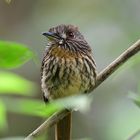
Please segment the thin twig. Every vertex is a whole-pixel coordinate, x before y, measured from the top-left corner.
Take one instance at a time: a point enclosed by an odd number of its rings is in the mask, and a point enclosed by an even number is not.
[[[126,139],[127,140],[134,140],[139,134],[140,136],[140,129],[138,130],[133,134]]]
[[[51,127],[52,126],[65,117],[69,112],[68,110],[64,110],[60,112],[58,112],[54,114],[49,118],[35,130],[24,139],[27,140],[31,140],[36,137],[41,133],[47,130],[47,128]]]
[[[103,70],[97,75],[96,84],[94,88],[94,89],[96,88],[105,80],[114,72],[123,64],[134,55],[138,52],[140,51],[140,40],[139,40],[131,46],[125,51],[116,59]],[[64,110],[64,111],[57,113],[53,115],[49,118],[40,126],[27,137],[26,136],[25,140],[30,140],[35,137],[37,136],[45,130],[58,122],[58,121],[66,116],[68,112],[66,111],[68,110]]]
[[[138,52],[140,51],[140,39],[136,42],[126,50],[117,58],[104,69],[98,74],[96,82],[96,85],[94,89],[97,87],[105,80],[114,72],[123,64],[134,55]]]

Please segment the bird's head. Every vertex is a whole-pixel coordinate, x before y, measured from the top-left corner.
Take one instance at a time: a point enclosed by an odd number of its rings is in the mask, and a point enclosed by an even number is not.
[[[91,50],[88,44],[81,33],[79,31],[77,27],[72,25],[63,25],[63,24],[52,28],[50,28],[48,32],[44,32],[43,35],[47,37],[49,40],[49,44],[52,44],[61,48],[67,49],[68,50],[72,52],[82,51],[81,52],[91,51]]]

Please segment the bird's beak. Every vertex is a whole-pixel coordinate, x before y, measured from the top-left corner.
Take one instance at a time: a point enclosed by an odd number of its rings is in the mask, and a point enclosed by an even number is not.
[[[50,32],[44,32],[41,34],[45,36],[49,39],[52,40],[56,40],[60,39],[60,37],[54,33]]]

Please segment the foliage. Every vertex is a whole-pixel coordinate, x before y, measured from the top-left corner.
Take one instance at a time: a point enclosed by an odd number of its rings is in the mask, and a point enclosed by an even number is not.
[[[25,45],[12,42],[2,41],[0,41],[0,68],[16,68],[22,65],[32,58],[33,58],[33,54]]]
[[[5,72],[1,71],[0,74],[0,94],[15,94],[15,93],[17,94],[18,92],[18,95],[28,95],[26,96],[33,94],[35,91],[35,83],[34,85],[31,81],[27,80],[26,79],[15,74],[9,72]]]
[[[51,116],[52,114],[65,108],[70,109],[75,109],[81,111],[82,113],[88,111],[89,106],[92,100],[91,101],[91,97],[89,100],[89,97],[84,95],[80,95],[78,96],[68,97],[63,99],[59,99],[46,104],[43,104],[45,103],[41,101],[36,99],[20,99],[18,98],[10,99],[10,101],[9,103],[7,98],[4,98],[5,104],[6,102],[6,107],[8,111],[22,114],[27,115],[42,117],[46,118],[47,117]],[[16,109],[15,106],[15,101],[16,103]]]
[[[129,94],[129,98],[139,107],[140,107],[140,95],[137,94],[133,92],[130,92]]]
[[[11,42],[4,41],[0,41],[0,68],[8,68],[6,69],[12,68],[16,68],[22,65],[26,62],[32,58],[33,58],[33,54],[25,45]],[[25,95],[29,95],[33,94],[35,87],[35,86],[32,82],[27,80],[24,78],[10,72],[8,72],[0,71],[0,94],[10,94]],[[6,113],[5,102],[1,101],[0,101],[0,127],[1,129],[5,128],[6,124]],[[10,99],[7,101],[10,102]],[[14,105],[16,104],[14,103],[13,103]],[[2,97],[1,98],[2,100]]]
[[[7,125],[6,118],[6,109],[3,101],[0,100],[0,129],[3,130],[5,129]]]

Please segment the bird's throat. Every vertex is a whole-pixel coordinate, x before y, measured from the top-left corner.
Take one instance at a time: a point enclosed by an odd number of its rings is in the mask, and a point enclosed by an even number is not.
[[[54,46],[50,48],[50,52],[52,56],[60,58],[64,58],[71,59],[79,57],[81,55],[79,53],[73,52],[68,49],[63,48],[63,47]]]

